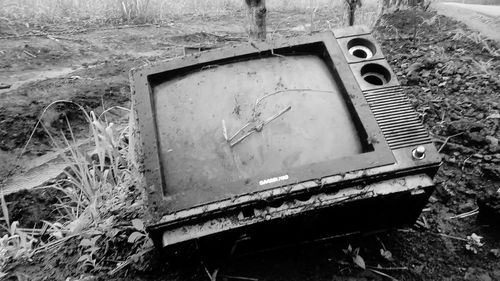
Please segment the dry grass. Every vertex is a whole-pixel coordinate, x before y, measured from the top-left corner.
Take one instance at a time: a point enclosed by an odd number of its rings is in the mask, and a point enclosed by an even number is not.
[[[6,274],[3,270],[9,262],[29,258],[44,251],[56,251],[72,238],[81,240],[79,247],[78,270],[102,270],[110,266],[114,268],[113,275],[140,258],[152,249],[152,242],[147,236],[141,216],[144,209],[139,189],[135,187],[135,179],[128,164],[128,126],[109,122],[105,114],[116,109],[129,111],[129,109],[117,106],[104,110],[99,116],[93,112],[87,113],[82,106],[70,101],[60,100],[52,103],[44,109],[43,113],[47,112],[50,107],[62,103],[68,103],[77,106],[88,122],[91,129],[91,136],[94,140],[93,152],[78,145],[68,120],[66,120],[70,133],[69,139],[61,131],[61,136],[64,140],[64,148],[44,125],[42,113],[36,126],[42,126],[57,149],[66,152],[61,155],[68,166],[64,171],[65,177],[50,187],[55,188],[64,193],[58,204],[53,206],[61,216],[57,222],[42,221],[42,228],[25,229],[19,228],[17,221],[10,223],[8,209],[2,193],[0,191],[0,228],[4,229],[0,238],[0,278]],[[105,259],[110,253],[115,256],[125,250],[130,259],[122,262],[110,262]],[[102,251],[101,246],[110,243],[123,245],[109,250]],[[121,233],[132,233],[128,237]],[[123,250],[125,244],[130,247]]]
[[[52,23],[76,20],[87,21],[98,21],[119,20],[123,22],[157,23],[166,21],[179,16],[214,16],[226,14],[242,9],[244,0],[212,0],[208,1],[190,0],[71,0],[0,0],[0,20],[23,20],[29,23],[38,22]],[[287,11],[291,10],[309,12],[327,7],[342,14],[343,0],[267,0],[268,11]],[[358,14],[361,19],[369,17],[376,12],[377,0],[369,0],[364,2]]]

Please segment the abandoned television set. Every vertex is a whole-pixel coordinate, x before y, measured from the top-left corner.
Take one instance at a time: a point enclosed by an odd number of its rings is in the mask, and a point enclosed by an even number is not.
[[[244,231],[253,227],[265,232],[265,226],[275,221],[283,224],[309,216],[322,216],[323,220],[316,223],[328,225],[332,220],[349,217],[349,227],[335,227],[335,231],[361,231],[392,227],[415,222],[434,188],[433,178],[440,164],[439,155],[409,102],[377,43],[364,26],[344,29],[296,38],[283,43],[252,43],[212,50],[177,58],[132,70],[131,77],[133,96],[143,147],[148,203],[154,221],[148,227],[158,245],[163,247],[232,231]]]

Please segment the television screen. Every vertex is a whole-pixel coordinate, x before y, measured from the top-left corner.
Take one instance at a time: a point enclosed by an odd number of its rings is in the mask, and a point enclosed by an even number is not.
[[[282,57],[276,56],[234,62],[218,66],[213,66],[167,80],[153,87],[155,116],[158,127],[158,136],[164,173],[166,189],[173,194],[195,189],[207,189],[211,191],[208,198],[205,194],[203,201],[214,200],[244,192],[244,189],[221,189],[217,187],[229,182],[258,180],[261,187],[265,189],[267,181],[287,180],[292,169],[367,152],[371,148],[358,133],[349,109],[344,98],[345,94],[323,60],[314,54]]]

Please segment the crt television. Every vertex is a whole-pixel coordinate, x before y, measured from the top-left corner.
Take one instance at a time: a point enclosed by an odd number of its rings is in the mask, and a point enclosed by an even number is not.
[[[323,213],[328,217],[343,216],[339,206],[359,206],[368,214],[385,218],[377,225],[365,214],[349,230],[390,227],[413,222],[418,216],[434,187],[432,179],[440,164],[439,155],[374,38],[365,27],[352,27],[293,39],[283,42],[243,44],[189,55],[131,70],[132,93],[142,147],[144,175],[149,209],[152,216],[148,229],[159,246],[163,247],[231,231],[243,231],[250,227]]]

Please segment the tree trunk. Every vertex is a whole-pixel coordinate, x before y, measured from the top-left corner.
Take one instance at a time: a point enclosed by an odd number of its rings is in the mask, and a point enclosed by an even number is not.
[[[353,26],[354,25],[355,15],[355,6],[349,5],[348,5],[349,6],[348,15],[348,24],[349,26]]]
[[[247,8],[246,20],[247,22],[246,28],[248,34],[251,39],[265,41],[266,39],[266,15],[267,11],[265,5],[265,0],[245,0]]]
[[[346,11],[347,17],[347,23],[349,26],[353,26],[355,21],[355,12],[357,7],[362,5],[361,0],[345,0]]]

